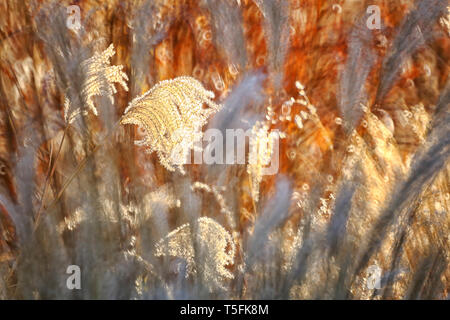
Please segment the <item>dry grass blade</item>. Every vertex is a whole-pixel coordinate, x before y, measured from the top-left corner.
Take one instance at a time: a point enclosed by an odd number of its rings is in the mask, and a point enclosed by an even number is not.
[[[450,121],[450,111],[449,107],[450,99],[450,90],[447,88],[443,94],[436,109],[437,111],[434,117],[434,124],[427,140],[424,145],[423,149],[418,152],[413,160],[411,172],[404,182],[398,186],[390,201],[369,234],[368,243],[360,249],[362,253],[356,265],[356,273],[360,272],[366,265],[373,253],[378,249],[385,237],[388,228],[404,214],[404,211],[411,211],[410,208],[414,208],[415,202],[419,199],[419,195],[427,188],[437,175],[448,162],[450,155],[450,128],[448,124]]]
[[[393,43],[387,58],[383,64],[380,82],[377,93],[376,101],[380,103],[391,88],[398,75],[399,70],[407,58],[411,55],[432,36],[432,29],[434,25],[446,8],[445,1],[435,0],[416,0],[416,9],[411,12],[405,19]]]

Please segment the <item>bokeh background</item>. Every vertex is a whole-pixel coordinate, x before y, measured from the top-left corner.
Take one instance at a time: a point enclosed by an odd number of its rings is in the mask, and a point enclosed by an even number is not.
[[[252,0],[34,1],[2,0],[0,8],[0,299],[97,299],[263,298],[272,299],[338,298],[345,299],[448,299],[450,279],[449,204],[449,91],[450,21],[447,1]],[[215,93],[215,102],[224,107],[204,128],[255,128],[264,123],[267,130],[281,130],[278,174],[261,177],[260,168],[247,165],[185,165],[186,174],[166,170],[155,154],[133,144],[146,133],[137,127],[116,125],[128,104],[160,81],[180,76],[191,76]],[[79,101],[86,79],[81,62],[112,45],[116,48],[110,65],[122,65],[129,79],[127,91],[117,84],[113,101],[102,95],[94,98],[99,116],[89,113],[70,125],[64,119],[64,100]],[[79,265],[82,271],[82,290],[67,290],[67,265]],[[372,30],[367,27],[367,8],[373,4],[380,8],[381,28]],[[80,27],[77,31],[67,27],[69,5],[80,7]],[[368,285],[372,270],[379,270],[378,288]]]

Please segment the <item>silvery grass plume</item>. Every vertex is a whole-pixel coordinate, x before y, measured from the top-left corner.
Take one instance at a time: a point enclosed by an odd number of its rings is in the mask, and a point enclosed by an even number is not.
[[[258,260],[261,252],[268,241],[270,233],[277,229],[288,217],[291,195],[292,197],[292,189],[291,184],[287,178],[283,177],[277,181],[276,186],[275,193],[265,204],[261,214],[256,221],[251,235],[247,243],[245,253],[246,253],[245,264],[245,268],[250,271],[254,265]]]
[[[139,2],[134,11],[134,17],[131,22],[132,36],[132,48],[130,66],[131,64],[131,78],[133,83],[131,85],[132,97],[140,94],[147,76],[149,79],[149,84],[153,83],[153,78],[151,75],[153,71],[149,66],[154,67],[151,57],[153,56],[152,50],[164,37],[167,31],[168,25],[168,21],[162,17],[162,5],[151,0],[145,0]]]
[[[251,130],[258,120],[262,120],[263,116],[254,111],[263,105],[265,97],[263,90],[263,83],[266,77],[262,72],[254,72],[243,75],[239,83],[234,86],[229,94],[222,103],[223,107],[214,115],[209,123],[209,128],[219,129],[225,138],[227,129],[243,130],[244,131]],[[207,168],[207,175],[218,176],[219,172],[225,169],[219,166],[211,166],[211,168]],[[226,171],[231,170],[228,165]],[[232,188],[227,190],[231,192]]]
[[[348,133],[352,131],[358,123],[362,116],[363,112],[359,104],[366,104],[365,84],[371,69],[375,61],[375,56],[371,48],[371,44],[372,36],[370,31],[365,25],[365,19],[361,19],[350,34],[348,42],[348,55],[346,64],[341,74],[340,81],[339,108],[344,121],[344,126]]]
[[[198,275],[204,284],[211,292],[218,289],[225,290],[224,281],[228,279],[233,279],[233,274],[225,267],[234,263],[235,249],[235,244],[230,234],[219,224],[213,219],[206,217],[201,217],[195,222],[196,226],[190,226],[190,224],[185,224],[171,232],[156,244],[155,256],[169,256],[181,258],[185,265],[186,270],[178,270],[187,277],[194,275]],[[195,258],[195,255],[200,255],[200,257]]]
[[[288,49],[290,33],[289,24],[289,8],[290,4],[288,1],[278,0],[254,0],[259,9],[260,9],[264,19],[264,30],[267,41],[269,65],[272,75],[272,79],[274,86],[278,89],[281,85],[283,73],[282,67],[283,68],[285,56]]]
[[[447,6],[445,1],[437,0],[415,0],[416,8],[406,16],[393,42],[386,59],[384,60],[380,77],[380,84],[377,91],[376,103],[381,103],[383,99],[392,87],[398,75],[399,71],[406,59],[410,56],[418,49],[425,44],[428,39],[433,36],[433,27],[438,19],[441,17]]]
[[[257,113],[254,107],[260,108],[263,104],[265,97],[263,89],[263,84],[265,76],[261,71],[243,74],[238,83],[234,85],[231,91],[225,99],[221,102],[222,106],[221,110],[212,116],[207,127],[221,130],[223,138],[227,136],[226,129],[240,130],[249,132],[257,120],[262,120],[263,116]],[[246,165],[227,165],[213,164],[215,165],[203,166],[202,171],[206,181],[213,188],[221,188],[220,197],[223,198],[223,205],[220,205],[221,209],[225,207],[231,211],[231,215],[227,214],[227,218],[228,226],[235,226],[238,218],[240,190],[239,185],[239,177],[245,174]]]
[[[224,51],[224,55],[227,61],[233,65],[238,66],[241,71],[245,69],[247,61],[246,43],[243,32],[242,17],[240,8],[236,2],[229,0],[204,0],[211,16],[214,39],[217,47]]]
[[[189,153],[202,138],[203,134],[201,130],[211,115],[219,110],[220,106],[210,100],[215,97],[213,92],[205,90],[200,82],[190,77],[183,76],[170,80],[161,81],[143,95],[132,100],[126,109],[121,120],[121,124],[134,124],[143,128],[146,135],[143,140],[134,142],[138,145],[148,146],[150,152],[156,152],[162,165],[169,171],[174,171],[177,166],[182,174],[184,171],[183,166]],[[204,109],[202,104],[207,104],[210,108]]]
[[[22,144],[18,151],[16,166],[13,168],[15,175],[18,193],[18,204],[14,203],[4,196],[0,194],[0,200],[7,209],[15,225],[15,232],[18,238],[19,244],[27,244],[32,233],[35,210],[34,212],[33,202],[35,191],[32,183],[35,177],[35,155],[39,141],[36,139],[34,130],[30,129],[25,132],[24,140],[28,142]]]
[[[15,204],[0,194],[0,202],[6,206],[14,223],[19,251],[14,263],[4,279],[6,288],[10,288],[10,282],[13,275],[18,278],[13,290],[7,289],[9,295],[25,299],[34,299],[44,297],[48,298],[65,297],[63,293],[64,283],[64,275],[59,275],[57,270],[67,263],[66,256],[54,225],[55,221],[49,220],[45,222],[46,232],[42,233],[34,230],[36,215],[34,203],[36,196],[35,182],[36,174],[36,155],[39,145],[43,142],[33,129],[28,129],[22,134],[23,142],[18,151],[17,162],[14,168],[18,199],[19,203]],[[50,265],[35,263],[42,260],[53,261]]]
[[[223,108],[213,116],[210,122],[210,127],[220,129],[223,135],[225,135],[227,129],[239,128],[246,129],[251,128],[258,117],[261,118],[261,115],[250,115],[246,109],[252,105],[260,106],[264,102],[263,83],[266,77],[262,72],[252,72],[244,75],[238,84],[234,85],[230,93],[223,102]]]
[[[237,284],[237,289],[241,299],[246,296],[252,299],[273,299],[277,297],[279,293],[278,287],[281,283],[282,261],[281,251],[282,237],[279,236],[280,228],[289,216],[289,210],[292,193],[292,183],[285,177],[280,177],[276,183],[275,194],[267,200],[248,237],[243,244],[243,251],[244,259],[241,266],[238,266],[239,276]],[[247,281],[247,289],[244,288],[244,281]]]
[[[80,38],[72,36],[69,29],[66,26],[66,13],[64,8],[53,5],[43,6],[36,19],[36,24],[40,27],[35,31],[43,42],[47,53],[53,65],[56,81],[61,90],[65,93],[66,97],[73,104],[78,106],[82,104],[83,99],[81,95],[85,78],[81,71],[81,67],[82,61],[86,60],[90,55],[91,48],[82,46]]]
[[[91,48],[83,46],[83,34],[73,37],[66,25],[65,19],[66,15],[63,9],[59,7],[53,8],[45,7],[41,10],[36,22],[44,27],[36,29],[39,35],[45,44],[54,66],[57,79],[61,88],[65,92],[64,111],[64,118],[67,124],[71,123],[81,114],[86,115],[89,109],[94,115],[98,115],[97,109],[94,105],[93,96],[104,96],[110,99],[112,105],[114,102],[114,94],[117,92],[114,84],[119,83],[128,92],[128,87],[126,81],[129,77],[122,71],[124,66],[110,66],[110,59],[115,53],[113,44],[110,44],[108,48],[89,57]],[[53,10],[57,11],[51,13],[48,11]]]
[[[257,113],[252,106],[261,107],[265,98],[263,91],[263,82],[265,77],[260,71],[244,74],[239,83],[234,86],[229,94],[222,103],[223,107],[212,117],[208,127],[220,130],[223,137],[227,137],[227,130],[235,129],[237,131],[242,130],[244,131],[251,130],[258,120],[262,120],[263,116]],[[207,176],[218,176],[221,171],[229,172],[232,167],[228,166],[210,166],[210,168],[205,168]],[[227,189],[230,191],[233,189]]]
[[[400,222],[410,221],[409,217],[413,214],[416,203],[426,188],[433,182],[437,175],[444,167],[448,162],[450,155],[450,128],[448,124],[450,120],[450,91],[448,86],[440,98],[427,140],[413,158],[410,171],[408,175],[397,187],[395,191],[375,225],[370,230],[367,242],[361,247],[359,256],[355,265],[355,273],[360,272],[367,264],[371,257],[381,245],[389,228],[393,225]]]
[[[264,175],[263,173],[265,168],[270,162],[273,155],[278,156],[276,153],[275,143],[279,137],[279,133],[269,130],[269,124],[265,122],[259,122],[258,120],[252,128],[251,134],[249,138],[249,145],[250,151],[248,157],[247,173],[249,174],[251,182],[251,195],[255,202],[259,201],[259,190],[260,184]]]
[[[94,105],[93,98],[95,96],[105,96],[109,98],[112,105],[114,102],[114,95],[117,91],[114,85],[115,83],[119,83],[128,92],[128,87],[125,80],[128,80],[128,76],[122,71],[123,66],[110,66],[110,59],[115,53],[113,43],[107,49],[100,53],[96,53],[90,58],[82,62],[80,66],[85,78],[83,82],[81,94],[83,98],[83,105],[74,107],[68,97],[66,97],[64,105],[64,118],[68,124],[72,123],[80,113],[86,115],[89,109],[94,115],[98,115],[98,111]]]

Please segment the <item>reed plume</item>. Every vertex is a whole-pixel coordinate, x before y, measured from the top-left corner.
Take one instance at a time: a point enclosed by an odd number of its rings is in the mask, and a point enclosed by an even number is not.
[[[182,258],[186,263],[185,277],[197,273],[198,268],[206,284],[211,290],[217,287],[223,288],[221,282],[234,277],[225,266],[233,264],[236,250],[234,241],[231,236],[221,225],[211,218],[205,217],[201,217],[196,221],[195,225],[185,224],[172,231],[168,234],[156,244],[155,256],[170,256]],[[200,257],[195,257],[195,254],[200,255]]]
[[[162,165],[168,170],[173,171],[177,168],[184,174],[183,165],[189,153],[202,138],[203,134],[201,130],[209,117],[220,109],[219,105],[212,101],[215,93],[205,90],[200,82],[191,77],[182,76],[174,79],[161,81],[144,94],[132,100],[126,109],[121,120],[121,124],[135,124],[145,129],[145,139],[134,142],[138,145],[148,146],[150,152],[156,152]],[[202,108],[205,103],[210,108]]]
[[[84,105],[82,106],[72,106],[70,101],[66,96],[64,103],[64,117],[67,123],[72,123],[79,114],[87,114],[89,109],[94,115],[98,115],[98,112],[94,104],[93,99],[94,96],[105,96],[109,98],[112,105],[114,102],[114,95],[117,91],[114,85],[115,83],[119,83],[128,92],[128,87],[125,80],[128,80],[128,76],[122,71],[124,66],[110,66],[110,59],[115,53],[113,43],[107,49],[102,52],[94,54],[95,55],[85,60],[81,64],[81,68],[85,77],[81,93]]]

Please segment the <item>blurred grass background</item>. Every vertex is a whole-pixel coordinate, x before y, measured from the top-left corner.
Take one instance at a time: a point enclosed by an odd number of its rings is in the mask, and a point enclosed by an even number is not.
[[[0,299],[59,299],[246,298],[447,299],[450,283],[449,248],[449,97],[448,84],[450,43],[446,26],[442,21],[447,15],[445,1],[322,1],[216,0],[200,1],[31,1],[6,0],[0,3]],[[162,80],[184,75],[192,76],[213,92],[226,111],[210,121],[217,128],[244,127],[269,115],[269,128],[281,130],[287,137],[280,140],[280,170],[276,176],[252,177],[245,165],[186,165],[186,175],[167,171],[155,156],[132,144],[143,132],[133,126],[114,126],[130,101]],[[86,115],[69,127],[63,117],[64,97],[79,101],[84,80],[80,62],[107,48],[110,43],[117,49],[110,65],[123,65],[128,78],[129,92],[118,86],[113,104],[103,96],[94,99],[100,117]],[[213,263],[211,247],[202,245],[212,236],[196,225],[199,217],[211,217],[230,234],[236,249],[232,263],[224,262],[233,279],[222,279],[208,271],[221,269]],[[194,260],[169,254],[155,256],[155,244],[173,230],[189,222]],[[67,290],[65,268],[74,263],[82,269],[82,290]],[[366,8],[374,3],[381,8],[382,29],[368,31]],[[81,10],[81,28],[77,33],[66,27],[68,5],[78,5]],[[375,265],[382,270],[381,289],[367,288],[368,267]],[[288,102],[307,96],[308,104]],[[193,262],[197,272],[189,274],[186,266]],[[304,118],[301,127],[294,120],[296,114]],[[197,180],[211,188],[195,188]],[[305,90],[295,87],[298,80]]]

